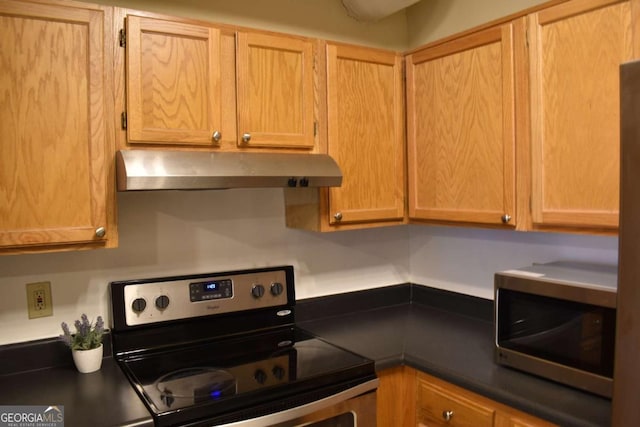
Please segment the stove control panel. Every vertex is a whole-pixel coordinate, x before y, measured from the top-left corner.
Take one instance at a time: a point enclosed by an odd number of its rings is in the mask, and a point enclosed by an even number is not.
[[[131,326],[149,324],[173,320],[180,320],[196,317],[286,305],[288,301],[286,272],[282,270],[267,271],[232,274],[233,275],[203,277],[199,276],[186,277],[179,280],[162,280],[139,283],[124,283],[123,296],[126,325]]]
[[[194,282],[190,283],[190,296],[192,302],[216,299],[229,298],[233,298],[233,282],[229,279],[223,279],[221,280],[211,280]]]

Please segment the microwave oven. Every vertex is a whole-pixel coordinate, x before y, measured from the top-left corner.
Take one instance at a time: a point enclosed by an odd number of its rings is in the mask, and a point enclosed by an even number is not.
[[[564,262],[556,262],[503,271],[495,273],[494,290],[495,360],[499,364],[521,370],[609,398],[612,394],[616,320],[617,266]]]

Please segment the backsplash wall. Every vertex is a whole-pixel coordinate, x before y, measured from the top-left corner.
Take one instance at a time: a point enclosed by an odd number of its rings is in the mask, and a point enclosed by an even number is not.
[[[529,232],[459,227],[446,227],[411,225],[409,229],[410,240],[409,259],[410,282],[493,300],[493,281],[495,272],[503,270],[529,266],[535,263],[544,263],[556,261],[576,261],[617,265],[618,245],[618,238],[589,235]]]
[[[193,192],[152,192],[118,194],[120,246],[115,249],[43,254],[0,256],[0,345],[55,336],[60,333],[60,321],[71,322],[84,312],[92,318],[102,315],[109,319],[108,285],[109,281],[290,264],[295,265],[297,298],[305,298],[406,282],[409,278],[407,253],[409,240],[407,227],[395,227],[324,234],[288,229],[284,225],[284,198],[282,189],[260,189]],[[28,320],[25,283],[51,281],[54,317]]]
[[[115,249],[43,254],[0,256],[0,345],[55,336],[60,333],[60,321],[72,321],[85,311],[90,317],[102,315],[109,319],[109,281],[180,274],[201,273],[286,264],[294,264],[298,299],[403,283],[407,281],[492,299],[493,273],[498,270],[563,259],[616,263],[618,238],[596,236],[519,232],[456,227],[413,225],[320,234],[286,228],[284,224],[284,197],[280,189],[192,192],[148,192],[119,194],[120,247]],[[51,281],[54,317],[29,320],[27,316],[25,283]]]

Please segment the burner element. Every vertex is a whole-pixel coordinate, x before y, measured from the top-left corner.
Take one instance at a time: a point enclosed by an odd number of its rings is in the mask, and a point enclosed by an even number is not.
[[[182,399],[188,399],[195,403],[212,399],[217,399],[236,394],[236,380],[234,376],[225,370],[205,367],[197,367],[177,370],[164,375],[156,381],[156,388],[160,393],[160,397],[163,403],[169,407],[174,403],[177,398]]]

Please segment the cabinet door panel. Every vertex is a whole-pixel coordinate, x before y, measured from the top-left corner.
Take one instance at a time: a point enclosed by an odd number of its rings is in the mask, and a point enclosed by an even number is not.
[[[63,244],[82,242],[99,242],[105,238],[96,236],[96,228],[106,226],[106,173],[105,164],[106,148],[104,78],[104,15],[103,11],[48,5],[37,5],[3,0],[0,5],[0,130],[0,247]]]
[[[510,225],[515,224],[515,184],[514,90],[512,42],[512,24],[492,28],[410,55],[407,62],[409,185],[409,214],[411,218],[446,221],[456,221],[491,224],[502,224],[504,214],[511,216]]]
[[[327,49],[328,85],[328,152],[339,164],[343,173],[342,187],[329,189],[329,223],[341,223],[394,220],[402,219],[404,212],[404,183],[403,100],[401,66],[400,57],[394,53],[340,45],[329,45]],[[341,220],[335,219],[339,212]]]
[[[469,399],[462,395],[453,393],[446,389],[419,379],[417,387],[418,391],[417,397],[418,403],[418,419],[421,426],[430,427],[443,426],[466,427],[492,427],[493,423],[495,410],[491,407],[482,405],[480,402]]]
[[[237,33],[237,97],[238,119],[238,142],[241,146],[258,147],[314,148],[314,108],[313,45],[309,40],[253,33]],[[245,134],[251,135],[247,141],[243,138]]]
[[[217,143],[212,136],[215,131],[221,132],[220,49],[220,31],[213,28],[129,15],[127,19],[127,83],[128,137],[129,143],[147,143],[193,145],[211,145]]]
[[[619,202],[619,64],[633,58],[633,52],[630,3],[607,0],[578,0],[547,9],[531,16],[529,23],[532,105],[532,217],[534,224],[588,227],[617,227]]]

